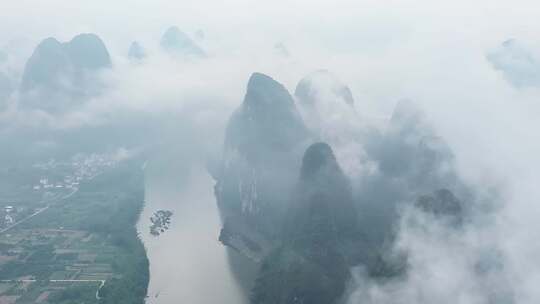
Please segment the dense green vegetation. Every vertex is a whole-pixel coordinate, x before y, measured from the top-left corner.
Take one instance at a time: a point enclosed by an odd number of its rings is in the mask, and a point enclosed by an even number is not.
[[[100,303],[123,304],[131,304],[144,303],[149,279],[148,261],[146,255],[145,249],[138,236],[135,226],[144,203],[144,192],[143,173],[135,162],[123,166],[89,184],[84,191],[104,191],[115,194],[116,204],[107,206],[107,211],[96,214],[97,210],[91,213],[95,215],[80,223],[87,229],[99,233],[108,238],[119,250],[112,263],[114,273],[121,275],[107,282],[100,292]],[[123,189],[125,191],[117,191]]]
[[[95,263],[109,267],[111,275],[99,292],[99,301],[95,298],[99,282],[72,284],[61,290],[49,294],[48,302],[61,304],[82,303],[144,304],[149,278],[148,262],[145,249],[139,238],[135,226],[144,205],[144,176],[138,161],[125,161],[116,167],[82,184],[78,192],[68,199],[55,203],[46,211],[20,226],[16,235],[25,231],[42,231],[42,235],[31,237],[22,235],[22,241],[17,244],[29,254],[19,254],[18,258],[3,265],[0,270],[0,279],[11,279],[29,276],[38,280],[63,279],[70,278],[72,273],[66,274],[66,266],[77,262],[78,254],[72,252],[58,253],[54,249],[65,242],[68,237],[58,235],[63,232],[81,233],[81,237],[74,240],[79,243],[78,248],[86,248],[86,252],[95,254]],[[5,251],[14,245],[2,244]],[[80,243],[80,239],[88,237],[92,240]],[[21,303],[28,303],[22,296]]]

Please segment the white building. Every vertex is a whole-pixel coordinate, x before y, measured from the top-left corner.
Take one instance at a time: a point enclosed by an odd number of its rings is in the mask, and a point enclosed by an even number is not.
[[[6,214],[5,217],[5,224],[7,225],[9,225],[13,224],[14,221],[12,217],[8,214]]]

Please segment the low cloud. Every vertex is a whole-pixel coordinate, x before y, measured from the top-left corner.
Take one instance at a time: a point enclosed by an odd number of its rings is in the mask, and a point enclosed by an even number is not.
[[[500,71],[509,82],[516,87],[521,88],[540,86],[540,61],[537,55],[527,49],[528,48],[519,42],[513,39],[510,39],[505,41],[496,49],[488,53],[487,58],[496,70]]]
[[[113,60],[113,68],[101,76],[109,86],[102,95],[89,99],[78,109],[59,115],[19,109],[17,92],[11,95],[6,109],[0,115],[0,145],[13,154],[26,152],[16,141],[33,140],[39,152],[57,147],[59,139],[69,139],[78,145],[77,136],[68,136],[72,131],[99,128],[107,135],[117,125],[124,124],[125,131],[111,140],[123,140],[126,134],[146,140],[148,126],[156,128],[161,146],[178,141],[187,149],[194,143],[190,153],[200,153],[199,146],[218,155],[225,125],[230,114],[242,101],[249,75],[256,71],[266,73],[284,84],[292,92],[300,78],[320,68],[330,70],[352,89],[355,99],[355,111],[345,104],[333,103],[333,97],[321,96],[320,112],[324,114],[322,139],[330,143],[342,168],[354,181],[358,191],[374,185],[391,185],[377,203],[381,206],[405,193],[413,195],[407,175],[389,181],[379,167],[381,160],[372,156],[372,138],[388,138],[390,117],[398,100],[408,98],[416,102],[425,113],[426,122],[453,152],[451,171],[475,194],[461,199],[472,208],[468,220],[459,230],[411,208],[400,209],[394,253],[408,255],[409,268],[405,276],[382,282],[368,279],[363,269],[353,269],[354,279],[350,283],[350,303],[537,303],[540,298],[540,248],[534,234],[538,229],[540,193],[538,189],[540,167],[538,61],[533,40],[537,38],[540,27],[536,2],[493,4],[485,11],[486,2],[455,1],[443,4],[424,1],[406,1],[390,5],[375,1],[340,1],[330,4],[304,2],[255,4],[248,1],[235,1],[232,7],[203,1],[183,11],[184,5],[167,1],[147,3],[135,9],[140,18],[124,15],[126,2],[110,4],[100,1],[83,4],[57,0],[47,6],[44,13],[29,9],[37,5],[36,1],[19,1],[7,4],[13,15],[0,21],[1,28],[14,29],[0,34],[2,41],[28,41],[4,48],[9,56],[2,68],[16,83],[33,44],[48,36],[72,37],[76,32],[98,32],[109,46]],[[208,58],[192,61],[174,59],[158,50],[159,37],[166,28],[180,19],[189,34],[202,27],[205,34],[201,44],[208,53]],[[140,63],[129,62],[126,51],[134,39],[142,43],[149,56]],[[277,55],[274,45],[286,45],[288,56]],[[405,151],[383,144],[381,149],[399,155]],[[92,26],[104,7],[107,13],[102,23]],[[517,37],[514,41],[497,46],[510,37]],[[23,18],[37,21],[20,25]],[[57,138],[48,138],[50,132],[59,133]],[[411,198],[402,205],[412,205]]]

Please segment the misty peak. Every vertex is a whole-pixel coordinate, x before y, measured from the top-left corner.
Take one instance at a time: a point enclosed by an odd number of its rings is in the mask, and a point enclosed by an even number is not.
[[[96,34],[81,34],[74,37],[71,41],[63,43],[54,38],[48,38],[39,43],[26,63],[22,78],[21,90],[23,94],[20,104],[30,107],[54,112],[65,110],[74,101],[80,102],[85,97],[97,94],[102,86],[96,80],[95,73],[102,69],[111,67],[111,58],[103,41]]]
[[[503,47],[511,47],[515,45],[516,44],[516,40],[512,38],[505,40],[502,44]]]
[[[189,40],[189,39],[185,33],[180,30],[177,26],[170,26],[165,32],[162,37],[161,41],[161,45],[164,47],[175,47],[176,45],[184,40]]]
[[[93,70],[101,68],[110,67],[111,65],[111,61],[109,53],[104,43],[100,37],[95,34],[89,33],[84,33],[76,36],[68,43],[65,46],[67,51],[70,56],[73,63],[79,67]]]
[[[354,104],[354,100],[352,92],[348,86],[344,84],[332,73],[327,70],[318,70],[302,78],[295,89],[295,95],[301,103],[308,104],[315,104],[319,98],[324,98],[339,99],[351,106]]]
[[[44,40],[36,47],[32,55],[27,62],[23,76],[22,85],[23,90],[33,89],[36,86],[49,84],[58,81],[58,77],[70,79],[69,73],[80,73],[82,69],[87,70],[95,70],[111,66],[111,59],[106,47],[101,39],[96,34],[81,34],[76,36],[70,41],[66,43],[61,43],[56,39],[51,37]]]
[[[254,88],[258,86],[264,85],[268,83],[270,83],[275,84],[279,86],[280,84],[271,77],[265,74],[257,72],[253,72],[248,81],[248,89],[250,88]]]
[[[133,41],[130,46],[128,52],[128,57],[131,59],[140,60],[145,58],[146,57],[146,53],[143,47],[139,42],[135,41]]]
[[[172,53],[180,54],[190,56],[203,57],[206,55],[204,51],[185,33],[175,26],[172,26],[166,30],[161,39],[160,43],[162,48]]]
[[[508,82],[518,88],[540,86],[540,60],[530,49],[530,47],[515,39],[508,39],[496,48],[488,53],[486,57],[496,71],[500,71]]]
[[[33,61],[34,64],[45,64],[47,60],[49,64],[57,64],[63,61],[67,60],[67,55],[63,47],[63,44],[53,37],[49,37],[40,42],[36,47],[33,53],[28,62]]]
[[[244,100],[231,117],[227,126],[223,154],[222,169],[217,178],[218,182],[216,194],[221,213],[238,218],[234,221],[251,222],[254,228],[266,235],[276,235],[280,230],[276,224],[283,221],[281,214],[285,212],[291,190],[297,177],[303,145],[309,135],[290,94],[283,85],[266,75],[254,72],[249,79]]]
[[[259,153],[247,153],[257,157],[267,154],[268,150],[287,150],[301,142],[307,135],[307,131],[298,111],[295,106],[293,98],[283,85],[270,77],[261,73],[253,73],[249,79],[243,103],[232,117],[228,127],[228,144],[244,146],[241,150],[248,151],[259,151]]]
[[[42,85],[48,85],[53,83],[55,78],[65,70],[68,68],[70,60],[62,44],[56,39],[51,37],[44,40],[38,44],[30,58],[28,60],[26,64],[22,79],[21,89],[24,91],[33,89],[37,86]]]
[[[336,159],[332,149],[328,144],[323,142],[319,142],[311,145],[307,149],[305,153],[302,161],[301,174],[301,179],[306,179],[312,177],[316,175],[324,168],[330,168],[334,170],[340,170]]]
[[[35,52],[43,52],[49,50],[53,50],[62,48],[62,45],[56,38],[52,37],[48,37],[40,42],[37,46],[35,50]]]
[[[300,171],[300,179],[295,190],[291,213],[293,217],[292,222],[297,224],[300,230],[290,234],[297,240],[301,239],[314,241],[319,244],[326,243],[328,244],[351,238],[355,233],[357,228],[357,214],[354,206],[351,185],[338,164],[332,148],[324,142],[318,142],[308,147],[304,154]],[[288,228],[295,230],[294,226]]]
[[[286,146],[278,148],[281,150],[286,147],[291,147],[301,142],[307,136],[307,130],[291,96],[287,89],[280,83],[265,74],[259,73],[253,73],[248,82],[246,93],[241,109],[241,115],[246,124],[252,125],[250,132],[256,132],[261,133],[253,137],[254,142],[265,143],[269,148],[274,149],[278,147],[274,146],[279,142]]]
[[[284,57],[289,57],[290,55],[290,53],[286,45],[282,42],[279,42],[275,44],[273,49],[276,55]]]
[[[253,73],[249,79],[244,103],[249,106],[253,105],[266,106],[270,105],[275,106],[281,105],[285,106],[292,107],[294,103],[292,97],[288,91],[283,85],[267,75],[260,73]]]
[[[407,99],[402,99],[397,102],[391,117],[390,122],[393,126],[408,127],[413,127],[424,121],[424,113],[420,108],[414,101]]]

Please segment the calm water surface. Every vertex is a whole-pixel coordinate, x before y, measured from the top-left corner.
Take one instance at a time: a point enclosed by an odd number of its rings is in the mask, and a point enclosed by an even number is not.
[[[247,292],[254,273],[254,265],[234,252],[224,247],[218,240],[221,225],[213,191],[214,181],[205,169],[204,165],[195,163],[185,167],[161,165],[155,167],[150,162],[146,169],[146,204],[138,224],[139,233],[145,245],[150,263],[150,280],[147,304],[172,304],[183,303],[206,304],[240,304],[247,303]],[[169,230],[157,237],[149,234],[150,216],[159,209],[174,211]]]

